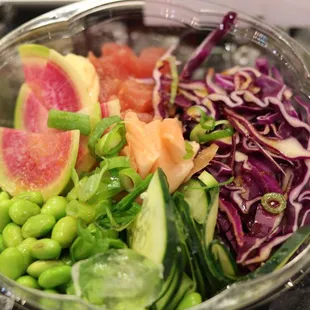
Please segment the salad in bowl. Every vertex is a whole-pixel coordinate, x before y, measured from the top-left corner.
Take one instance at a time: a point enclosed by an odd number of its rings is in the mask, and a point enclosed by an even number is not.
[[[24,81],[19,91],[14,113],[14,128],[0,127],[0,273],[25,287],[51,294],[75,295],[99,309],[189,309],[218,294],[236,283],[258,278],[281,268],[300,252],[309,235],[310,117],[309,103],[294,93],[277,68],[264,57],[258,57],[254,66],[236,66],[220,71],[204,64],[212,52],[232,29],[238,17],[235,12],[228,12],[218,27],[209,34],[185,60],[177,57],[181,39],[169,48],[149,46],[137,53],[125,44],[109,42],[102,45],[100,55],[89,52],[87,58],[71,53],[64,55],[46,46],[32,43],[19,45],[19,56],[23,67]]]

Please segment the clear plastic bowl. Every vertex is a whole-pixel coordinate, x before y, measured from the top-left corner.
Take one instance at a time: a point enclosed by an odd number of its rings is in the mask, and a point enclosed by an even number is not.
[[[199,43],[209,31],[217,27],[223,16],[230,9],[210,3],[210,9],[202,9],[199,3],[206,5],[206,1],[193,0],[197,4],[197,9],[183,6],[167,0],[149,0],[146,5],[144,1],[100,0],[91,0],[70,5],[41,16],[27,23],[9,34],[0,41],[0,79],[1,83],[0,102],[0,126],[12,126],[15,102],[19,88],[23,81],[23,73],[17,51],[17,45],[27,42],[44,44],[64,54],[71,52],[84,55],[90,50],[99,53],[102,43],[112,41],[128,44],[138,51],[149,45],[168,47],[182,35],[182,41],[178,57],[185,58]],[[293,88],[296,94],[309,97],[310,93],[309,71],[307,66],[310,58],[308,53],[296,42],[291,39],[283,32],[245,14],[239,13],[238,22],[226,39],[213,52],[207,64],[220,70],[235,65],[252,65],[257,55],[266,55],[280,70],[289,85]],[[282,269],[268,275],[247,282],[235,284],[219,294],[192,309],[197,310],[207,309],[226,310],[240,309],[272,298],[290,286],[310,269],[310,245],[304,251]],[[73,296],[47,294],[34,290],[25,288],[0,275],[0,283],[4,293],[39,309],[85,310],[98,309]],[[152,25],[156,21],[157,26]]]

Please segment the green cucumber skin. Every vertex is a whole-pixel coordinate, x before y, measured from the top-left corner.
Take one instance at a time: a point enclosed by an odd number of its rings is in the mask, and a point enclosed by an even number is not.
[[[309,237],[310,233],[310,226],[305,226],[300,228],[287,240],[282,245],[269,259],[266,263],[253,272],[244,277],[243,279],[251,279],[255,278],[260,275],[262,275],[273,272],[275,270],[280,268],[288,262],[288,261],[305,240]]]
[[[234,282],[238,279],[238,268],[236,263],[234,259],[231,254],[222,243],[218,240],[213,240],[211,244],[209,246],[208,252],[208,256],[210,260],[210,267],[214,273],[215,278],[216,277],[222,282],[223,286],[230,284]],[[225,274],[221,264],[218,260],[215,259],[214,255],[212,250],[213,246],[220,246],[225,253],[226,257],[230,264],[234,272],[234,275],[227,275]]]
[[[207,194],[205,190],[205,187],[202,182],[196,179],[190,179],[181,189],[180,191],[184,194],[184,199],[188,204],[190,208],[190,211],[191,215],[197,223],[202,224],[205,222],[206,215],[207,211],[208,201]],[[198,204],[199,205],[194,205],[195,200],[197,200],[197,196],[199,197]]]
[[[190,215],[188,205],[179,192],[175,196],[175,202],[184,226],[186,239],[186,243],[189,250],[190,255],[189,259],[192,259],[193,263],[193,272],[197,286],[197,290],[202,294],[203,299],[210,297],[218,288],[218,284],[214,281],[215,279],[211,278],[211,274],[207,265],[205,254],[202,246],[201,239],[201,234],[198,232],[194,222]]]
[[[170,268],[165,267],[164,274],[164,280],[169,276],[171,270],[174,263],[179,260],[182,254],[179,250],[181,245],[176,225],[175,217],[174,213],[175,205],[173,200],[169,192],[169,189],[166,177],[162,169],[158,168],[158,175],[159,181],[161,185],[161,189],[166,208],[166,217],[167,237],[168,235],[167,241],[166,252],[163,261],[163,266],[170,266]]]

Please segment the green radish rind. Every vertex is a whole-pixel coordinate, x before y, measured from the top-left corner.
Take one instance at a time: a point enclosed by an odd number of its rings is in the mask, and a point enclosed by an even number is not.
[[[23,118],[24,104],[26,101],[31,92],[31,91],[29,87],[25,82],[21,87],[19,93],[16,103],[15,107],[14,120],[14,128],[18,129],[22,129],[25,127]]]

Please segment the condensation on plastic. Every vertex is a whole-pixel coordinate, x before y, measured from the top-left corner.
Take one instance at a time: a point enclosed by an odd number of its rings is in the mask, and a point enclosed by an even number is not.
[[[23,81],[23,74],[16,47],[22,43],[28,42],[43,43],[63,53],[74,52],[86,56],[88,49],[100,53],[100,45],[105,42],[112,41],[128,44],[138,51],[149,45],[163,46],[168,47],[186,32],[189,36],[181,45],[179,51],[184,59],[207,33],[218,25],[228,8],[213,4],[213,9],[187,8],[173,3],[174,0],[148,0],[146,7],[144,1],[124,0],[87,0],[53,11],[29,22],[0,40],[0,79],[1,83],[0,102],[0,126],[12,126],[14,106],[20,85]],[[310,59],[308,53],[298,44],[281,31],[265,24],[240,12],[238,22],[223,44],[217,47],[210,56],[209,64],[220,69],[224,66],[241,65],[251,65],[257,55],[266,55],[279,67],[287,82],[300,95],[310,95],[309,71],[302,57]],[[216,296],[197,306],[192,310],[228,310],[241,309],[264,299],[272,298],[278,292],[288,287],[287,283],[292,283],[308,272],[310,265],[310,245],[301,254],[280,270],[268,275],[247,282],[234,284]],[[64,310],[92,310],[99,309],[73,296],[48,294],[21,286],[15,282],[0,275],[0,284],[13,299],[23,300],[39,309]],[[167,27],[152,27],[143,25],[143,16],[145,21],[154,18],[158,21],[173,21],[174,25]]]

